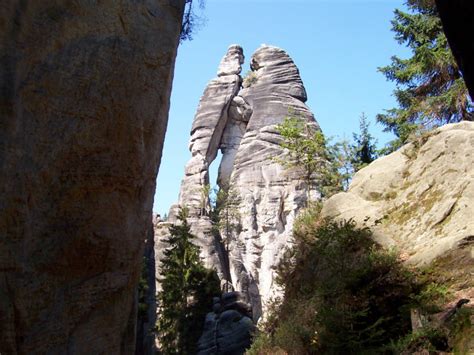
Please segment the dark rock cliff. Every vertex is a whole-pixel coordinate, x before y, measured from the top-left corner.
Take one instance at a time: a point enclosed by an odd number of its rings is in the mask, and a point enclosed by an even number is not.
[[[451,48],[461,69],[465,81],[470,93],[471,98],[474,100],[474,42],[472,38],[474,31],[474,2],[471,0],[436,0],[436,4],[442,20],[444,29]]]

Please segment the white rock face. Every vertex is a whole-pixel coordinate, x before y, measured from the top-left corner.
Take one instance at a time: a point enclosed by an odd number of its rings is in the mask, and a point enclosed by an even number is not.
[[[314,117],[305,104],[306,93],[297,68],[286,52],[276,47],[265,46],[258,49],[252,57],[251,64],[255,74],[255,82],[238,94],[249,104],[253,111],[235,157],[230,185],[240,198],[239,206],[241,231],[231,239],[229,260],[232,283],[237,290],[248,294],[254,310],[254,318],[259,318],[267,301],[278,291],[274,282],[275,268],[291,238],[294,219],[297,212],[306,203],[306,193],[299,174],[287,170],[273,159],[277,157],[283,157],[284,151],[280,146],[281,138],[274,125],[280,124],[289,113],[300,116],[317,127]],[[313,196],[319,196],[316,191]]]
[[[211,221],[208,215],[209,211],[209,202],[205,190],[209,183],[209,166],[216,157],[228,119],[228,112],[234,97],[240,89],[241,83],[240,71],[243,60],[242,47],[231,45],[222,60],[218,72],[218,76],[209,83],[202,96],[192,126],[189,147],[192,157],[185,167],[185,174],[181,186],[178,205],[171,207],[169,221],[175,223],[178,206],[188,207],[189,211],[189,220],[191,231],[196,237],[196,244],[201,247],[201,255],[207,267],[216,269],[221,279],[228,279],[222,262],[223,258],[220,241],[214,234]],[[166,235],[166,228],[156,235],[161,239]]]
[[[260,317],[267,301],[278,291],[274,282],[274,270],[291,238],[293,222],[297,211],[306,204],[306,192],[304,184],[297,172],[287,170],[273,159],[286,154],[280,145],[281,138],[275,127],[290,114],[297,115],[311,123],[315,129],[320,129],[305,103],[306,93],[297,68],[286,52],[276,47],[264,46],[257,50],[251,59],[252,79],[241,89],[242,80],[239,75],[243,58],[242,48],[233,44],[221,62],[217,78],[210,82],[203,95],[192,126],[190,145],[192,156],[186,167],[178,204],[190,208],[190,225],[197,238],[196,244],[201,246],[202,256],[207,266],[215,268],[222,279],[230,280],[235,290],[246,295],[253,307],[254,320]],[[208,209],[207,201],[203,200],[201,192],[209,182],[208,170],[219,149],[223,152],[218,175],[218,183],[221,188],[229,187],[237,196],[239,201],[235,208],[239,214],[232,222],[239,226],[231,232],[225,247],[221,239],[227,239],[225,227],[218,236],[213,234],[211,219],[205,214]],[[170,213],[171,221],[175,223],[176,205]],[[312,196],[318,197],[319,193],[315,190]]]
[[[419,265],[428,263],[434,259],[458,248],[465,247],[473,242],[474,226],[474,122],[463,122],[446,125],[434,131],[426,138],[415,144],[408,144],[398,151],[379,159],[360,171],[355,175],[348,192],[335,195],[326,202],[322,210],[323,215],[344,219],[354,218],[358,225],[371,227],[378,242],[386,246],[395,246],[402,254],[408,263]]]

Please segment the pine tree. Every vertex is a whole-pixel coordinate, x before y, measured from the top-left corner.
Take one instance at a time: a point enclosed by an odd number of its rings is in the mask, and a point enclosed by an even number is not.
[[[276,126],[277,131],[279,132],[283,139],[280,145],[287,150],[289,155],[288,159],[275,158],[275,160],[287,168],[300,168],[303,172],[303,178],[306,183],[307,201],[311,202],[311,189],[316,182],[322,197],[328,197],[337,192],[342,190],[342,180],[336,162],[337,146],[329,144],[321,131],[312,124],[306,121],[302,118],[294,115],[290,115],[284,119],[282,123]]]
[[[158,294],[159,317],[157,325],[157,331],[160,344],[160,349],[163,354],[195,354],[198,339],[201,334],[206,313],[210,311],[212,304],[212,297],[220,294],[219,281],[215,272],[204,267],[199,255],[199,248],[191,242],[194,237],[190,232],[190,227],[187,221],[187,210],[183,208],[179,213],[178,219],[181,223],[170,227],[170,235],[166,241],[170,247],[164,252],[165,256],[162,261],[161,282],[162,290]]]
[[[360,129],[359,134],[353,133],[353,137],[354,143],[352,146],[353,152],[352,163],[354,172],[356,172],[369,164],[377,158],[376,147],[374,137],[370,134],[369,129],[369,124],[366,116],[363,112],[360,117],[359,124]]]
[[[353,145],[346,139],[342,139],[334,145],[335,158],[335,162],[340,178],[342,185],[344,191],[347,191],[351,180],[354,173],[354,167],[353,163],[354,157],[354,149]]]
[[[389,151],[394,150],[407,141],[410,135],[434,128],[443,124],[465,120],[472,120],[472,103],[469,98],[467,89],[457,64],[451,52],[437,12],[434,0],[407,0],[408,12],[395,9],[395,17],[392,23],[392,29],[396,34],[395,38],[400,44],[404,44],[411,49],[412,56],[406,60],[393,55],[391,64],[378,69],[385,75],[387,79],[396,83],[397,87],[394,93],[400,107],[388,110],[383,114],[377,115],[377,120],[385,126],[385,131],[392,131],[398,138],[390,143]]]

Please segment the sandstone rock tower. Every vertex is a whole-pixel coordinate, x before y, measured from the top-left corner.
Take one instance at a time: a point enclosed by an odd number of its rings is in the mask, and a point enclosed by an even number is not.
[[[202,249],[202,256],[207,266],[217,269],[221,279],[230,281],[234,289],[247,295],[253,307],[254,319],[259,318],[265,303],[277,289],[274,283],[274,269],[290,239],[295,213],[306,204],[305,188],[298,173],[284,169],[274,158],[284,157],[285,151],[280,147],[281,137],[275,128],[290,112],[303,118],[319,129],[314,117],[306,105],[306,92],[297,67],[284,50],[270,46],[261,46],[251,58],[251,73],[244,81],[239,74],[244,58],[241,46],[232,45],[222,60],[218,72],[218,77],[212,80],[204,91],[191,130],[190,149],[192,157],[186,166],[179,196],[179,205],[188,207],[190,211],[190,223]],[[223,243],[224,231],[217,234],[212,232],[212,222],[208,214],[208,202],[202,192],[209,183],[209,167],[220,149],[223,155],[219,168],[218,181],[220,189],[230,189],[238,197],[234,207],[238,212],[238,217],[233,217],[238,226]],[[176,206],[170,210],[170,219],[174,220]],[[319,196],[316,190],[312,196]]]

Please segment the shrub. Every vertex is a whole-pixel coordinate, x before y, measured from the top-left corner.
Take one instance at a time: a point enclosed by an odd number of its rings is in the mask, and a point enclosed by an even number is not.
[[[243,79],[243,87],[246,88],[250,87],[258,81],[258,78],[256,72],[252,71],[249,70],[245,75]]]
[[[353,221],[336,222],[313,217],[317,212],[317,206],[307,211],[295,225],[295,244],[285,255],[279,265],[277,282],[284,288],[284,299],[275,307],[270,307],[272,311],[266,322],[262,326],[266,338],[264,345],[268,348],[275,347],[280,348],[289,354],[340,353],[348,354],[379,351],[392,341],[410,333],[410,309],[413,302],[411,295],[419,292],[421,286],[417,282],[415,275],[401,265],[395,252],[382,250],[373,240],[371,232],[366,228],[357,228]],[[258,343],[261,348],[263,343],[257,338]]]

